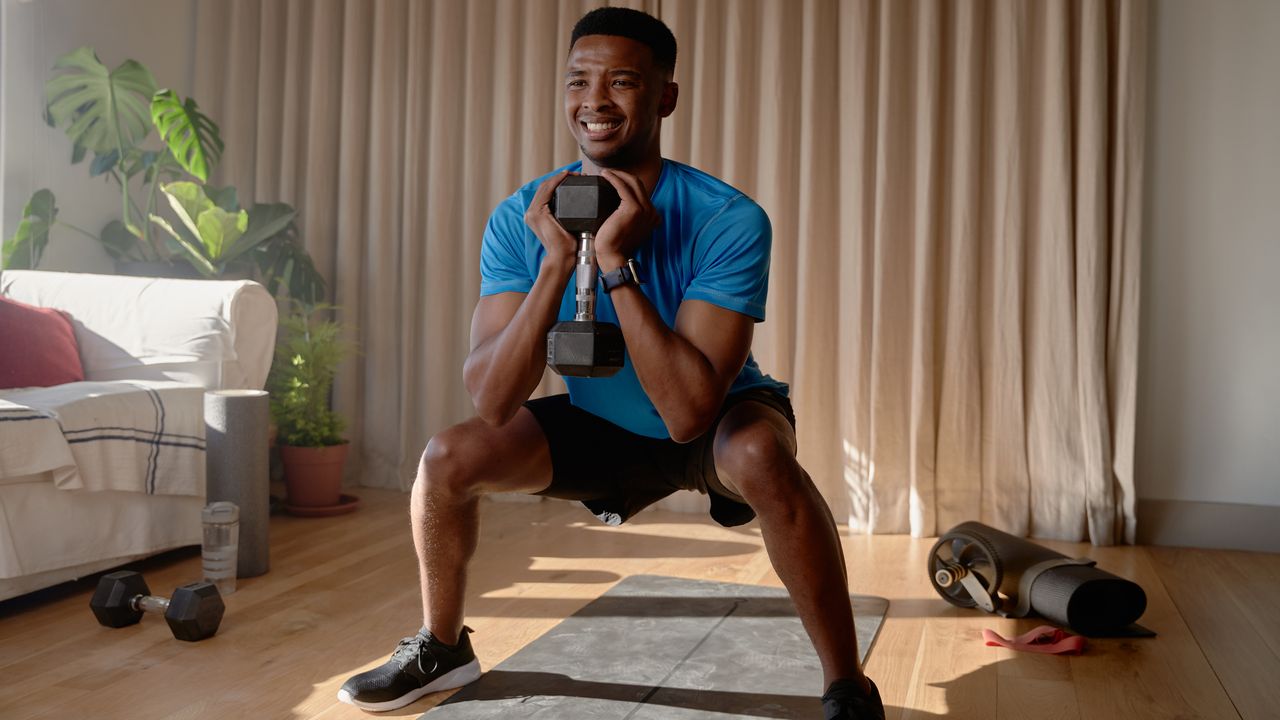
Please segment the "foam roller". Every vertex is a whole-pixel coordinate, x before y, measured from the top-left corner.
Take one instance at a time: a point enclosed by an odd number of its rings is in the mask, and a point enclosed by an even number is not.
[[[208,502],[230,501],[239,507],[239,528],[237,578],[260,576],[269,570],[269,397],[267,392],[259,390],[217,390],[205,392],[207,495]]]
[[[964,522],[939,537],[929,556],[929,575],[935,590],[948,602],[959,607],[975,607],[1007,617],[1024,617],[1032,613],[1086,635],[1134,634],[1130,626],[1145,612],[1146,596],[1141,587],[1135,583],[1097,568],[1094,561],[1087,558],[1071,558],[1022,538],[1011,535],[977,522]]]

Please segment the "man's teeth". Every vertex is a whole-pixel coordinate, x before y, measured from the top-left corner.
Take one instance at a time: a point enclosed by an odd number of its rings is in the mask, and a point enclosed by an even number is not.
[[[621,124],[618,122],[587,122],[586,124],[588,131],[597,132],[609,130],[617,127]]]

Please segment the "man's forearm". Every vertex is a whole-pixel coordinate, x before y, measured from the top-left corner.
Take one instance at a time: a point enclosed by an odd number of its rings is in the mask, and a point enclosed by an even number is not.
[[[626,284],[615,289],[610,296],[619,318],[628,352],[640,383],[666,425],[670,436],[678,442],[689,442],[707,430],[722,402],[726,391],[708,359],[691,343],[669,327],[636,285]]]
[[[544,260],[535,283],[506,327],[471,351],[464,365],[464,382],[480,417],[491,425],[502,425],[509,421],[537,386],[543,375],[546,361],[546,335],[556,320],[567,279],[573,267],[573,258],[556,260],[548,256]]]

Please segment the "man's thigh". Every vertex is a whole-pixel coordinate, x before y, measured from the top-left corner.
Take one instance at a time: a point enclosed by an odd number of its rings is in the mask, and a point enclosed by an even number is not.
[[[566,394],[527,401],[525,409],[531,410],[544,431],[550,451],[553,478],[550,486],[540,493],[546,496],[582,502],[607,524],[619,524],[650,504],[680,489],[695,489],[684,484],[690,449],[667,439],[656,439],[638,435],[572,405]]]
[[[454,471],[465,473],[473,488],[483,493],[508,492],[534,494],[546,489],[552,481],[552,463],[547,439],[537,421],[527,408],[521,407],[510,422],[496,428],[477,417],[451,427],[431,439],[423,460],[428,466],[434,461],[443,462]]]

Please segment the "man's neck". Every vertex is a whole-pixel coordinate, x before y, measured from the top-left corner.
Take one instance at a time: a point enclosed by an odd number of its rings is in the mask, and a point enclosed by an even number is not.
[[[615,168],[614,169],[634,175],[642,182],[645,189],[652,195],[661,174],[663,161],[660,154],[656,153],[649,158],[632,166]],[[582,160],[582,173],[589,175],[598,175],[602,169],[585,156]]]

